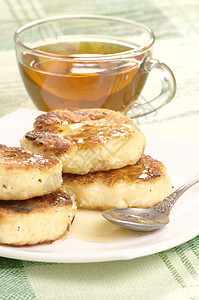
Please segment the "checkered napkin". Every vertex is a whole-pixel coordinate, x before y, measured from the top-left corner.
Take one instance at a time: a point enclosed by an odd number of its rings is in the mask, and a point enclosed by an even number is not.
[[[198,237],[190,241],[169,251],[165,251],[158,254],[132,260],[124,261],[77,264],[63,264],[47,263],[29,262],[3,258],[0,258],[0,299],[66,299],[133,299],[137,300],[144,299],[152,299],[157,300],[162,299],[181,300],[186,299],[195,300],[199,299],[199,239]]]

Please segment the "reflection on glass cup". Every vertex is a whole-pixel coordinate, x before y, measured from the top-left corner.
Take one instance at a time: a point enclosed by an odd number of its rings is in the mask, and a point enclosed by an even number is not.
[[[19,28],[15,34],[15,43],[17,59],[21,75],[26,88],[33,101],[40,110],[51,110],[59,108],[86,108],[99,107],[123,111],[133,117],[143,116],[158,109],[170,101],[174,96],[176,88],[175,79],[169,67],[155,59],[151,58],[151,51],[155,38],[153,32],[144,25],[133,21],[112,17],[93,15],[71,15],[65,16],[48,18],[34,21]],[[141,103],[137,101],[149,73],[155,73],[163,86],[160,93],[155,99],[148,99]]]

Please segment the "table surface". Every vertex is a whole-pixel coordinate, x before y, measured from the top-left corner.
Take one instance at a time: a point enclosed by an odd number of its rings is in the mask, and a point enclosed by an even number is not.
[[[199,58],[198,52],[199,12],[199,2],[195,0],[138,0],[87,0],[83,1],[61,0],[52,1],[42,0],[0,0],[0,49],[1,53],[0,58],[1,71],[0,76],[0,118],[22,107],[35,109],[25,90],[21,80],[16,62],[14,50],[13,35],[16,29],[21,25],[29,21],[43,17],[55,15],[83,13],[118,16],[141,22],[149,26],[154,32],[156,36],[156,41],[153,56],[168,64],[175,74],[177,85],[177,92],[175,97],[167,106],[156,112],[137,121],[145,133],[153,136],[167,138],[177,141],[199,144],[199,106],[198,98]],[[191,241],[167,251],[141,258],[125,261],[79,264],[62,264],[29,262],[4,258],[0,258],[0,299],[165,299],[199,299],[199,240],[197,236]],[[145,93],[150,93],[150,83],[145,89]]]

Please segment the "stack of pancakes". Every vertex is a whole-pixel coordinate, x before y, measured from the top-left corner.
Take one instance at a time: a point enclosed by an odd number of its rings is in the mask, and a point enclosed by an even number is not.
[[[81,208],[103,210],[115,208],[137,207],[144,208],[152,207],[164,199],[172,190],[172,186],[165,167],[162,163],[149,156],[144,154],[146,140],[144,135],[138,127],[128,118],[121,113],[105,109],[82,109],[70,110],[69,109],[52,111],[38,116],[34,124],[34,130],[26,133],[21,142],[21,146],[33,153],[40,153],[46,157],[53,156],[59,159],[62,163],[63,169],[63,182],[65,189],[69,195],[75,195],[77,207]]]
[[[62,163],[56,157],[45,157],[41,154],[32,154],[19,147],[8,147],[4,145],[0,145],[0,235],[0,243],[11,245],[30,245],[45,242],[54,241],[64,234],[69,228],[75,215],[76,210],[76,206],[74,202],[71,198],[65,191],[62,185]]]

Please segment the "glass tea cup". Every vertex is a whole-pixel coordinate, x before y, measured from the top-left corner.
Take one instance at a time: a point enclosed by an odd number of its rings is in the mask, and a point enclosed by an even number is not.
[[[167,103],[174,97],[176,88],[174,75],[167,65],[157,60],[152,58],[152,49],[155,39],[154,33],[147,27],[140,23],[115,17],[92,15],[69,15],[67,16],[53,17],[37,20],[20,27],[15,34],[15,47],[18,64],[23,81],[28,93],[35,104],[41,110],[47,111],[59,108],[88,108],[99,107],[122,111],[133,117],[139,117],[155,111]],[[153,99],[145,99],[142,104],[138,99],[145,84],[147,77],[150,73],[156,75],[162,86],[161,91],[158,96]]]

